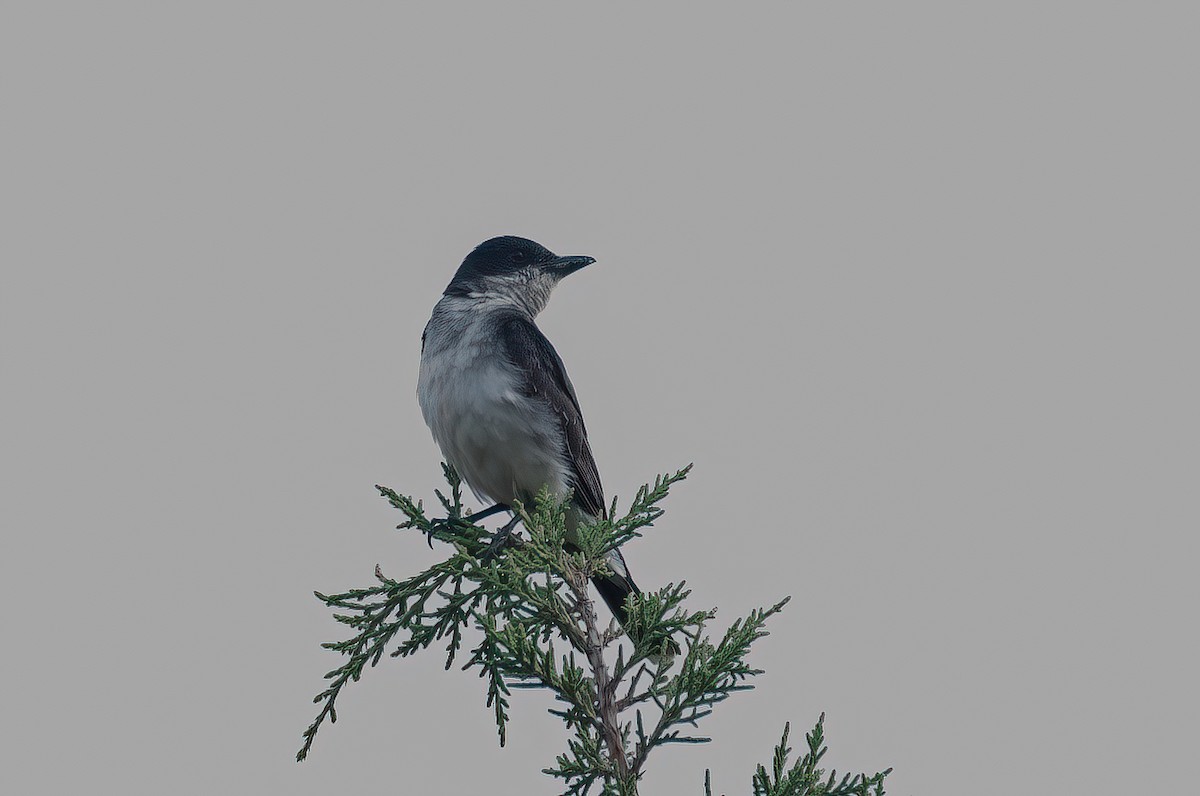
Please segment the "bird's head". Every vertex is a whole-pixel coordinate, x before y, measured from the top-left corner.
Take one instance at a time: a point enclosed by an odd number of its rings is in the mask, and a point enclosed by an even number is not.
[[[513,301],[529,309],[532,315],[536,315],[545,305],[554,286],[564,277],[594,262],[594,258],[585,256],[558,256],[533,240],[512,236],[491,238],[480,244],[465,258],[445,292],[449,296],[469,296]]]

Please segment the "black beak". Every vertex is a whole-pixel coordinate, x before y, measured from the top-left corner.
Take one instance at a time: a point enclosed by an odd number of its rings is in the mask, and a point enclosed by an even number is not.
[[[584,256],[569,256],[565,257],[559,257],[551,261],[545,266],[547,270],[561,277],[571,274],[595,262],[595,258]]]

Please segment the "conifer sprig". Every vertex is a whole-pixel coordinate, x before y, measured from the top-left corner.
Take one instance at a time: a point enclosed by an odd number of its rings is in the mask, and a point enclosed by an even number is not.
[[[835,770],[827,774],[817,766],[828,750],[824,743],[823,726],[825,717],[823,712],[813,730],[806,735],[808,751],[788,769],[787,762],[792,750],[787,744],[791,724],[785,724],[782,739],[775,749],[770,772],[760,763],[752,777],[752,796],[884,796],[884,780],[892,772],[890,768],[870,776],[863,774],[845,774],[839,778]],[[710,771],[705,772],[705,796],[713,796]]]
[[[298,760],[305,759],[322,724],[337,720],[336,701],[342,689],[385,656],[404,657],[444,641],[448,669],[462,652],[467,634],[476,637],[462,668],[476,670],[486,683],[485,704],[492,710],[501,746],[505,745],[512,691],[524,688],[546,689],[556,703],[550,710],[568,729],[567,747],[544,772],[561,781],[565,795],[584,796],[598,787],[602,795],[635,796],[651,750],[673,743],[704,743],[710,739],[694,732],[700,722],[733,693],[752,688],[752,679],[763,672],[746,663],[754,642],[766,635],[766,622],[786,605],[788,598],[733,622],[714,644],[707,631],[715,610],[689,611],[682,605],[691,593],[682,582],[628,599],[626,626],[600,622],[589,579],[607,571],[606,555],[636,538],[664,514],[660,505],[673,485],[686,478],[691,465],[640,488],[626,513],[618,515],[615,498],[606,518],[568,530],[568,503],[542,492],[532,506],[514,505],[526,532],[497,551],[489,531],[464,519],[460,481],[452,467],[443,466],[450,494],[436,493],[446,518],[429,519],[421,503],[382,486],[376,488],[406,519],[397,528],[412,529],[450,546],[447,558],[404,581],[388,578],[376,567],[376,585],[331,595],[315,594],[354,635],[322,646],[346,657],[342,665],[324,675],[331,682],[314,699],[322,708],[304,733]],[[788,770],[787,729],[769,771],[761,765],[753,778],[754,793],[769,796],[879,796],[886,773],[826,779],[815,766],[824,752],[820,722],[808,737],[810,752]]]

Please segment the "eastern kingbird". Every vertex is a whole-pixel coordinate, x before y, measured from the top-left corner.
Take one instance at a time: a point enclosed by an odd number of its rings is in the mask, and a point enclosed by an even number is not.
[[[534,323],[560,279],[594,262],[587,256],[560,257],[532,240],[508,236],[485,240],[466,257],[436,305],[423,334],[418,396],[423,416],[443,454],[479,498],[497,504],[472,516],[473,520],[508,509],[516,499],[529,506],[543,485],[559,497],[572,493],[567,519],[568,539],[579,522],[593,522],[606,514],[604,496],[576,394],[559,354]],[[607,560],[611,574],[593,578],[594,586],[621,623],[626,620],[625,597],[639,592],[619,551],[613,549]],[[516,516],[499,531],[502,538],[516,525]]]

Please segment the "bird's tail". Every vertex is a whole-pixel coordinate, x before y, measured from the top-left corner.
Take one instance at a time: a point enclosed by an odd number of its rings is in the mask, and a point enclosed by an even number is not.
[[[591,579],[598,592],[618,621],[623,626],[627,624],[628,614],[625,605],[627,596],[641,594],[640,590],[633,581],[623,558],[618,550],[613,550],[609,555],[609,573],[595,576]]]
[[[594,576],[591,581],[620,624],[628,630],[628,611],[625,604],[628,596],[642,594],[640,590],[633,581],[623,558],[618,550],[613,550],[608,556],[609,574]],[[680,647],[673,639],[667,638],[664,643],[664,647],[661,652],[648,655],[648,659],[656,666],[667,663],[680,653]],[[640,640],[631,633],[630,640],[637,644]]]

